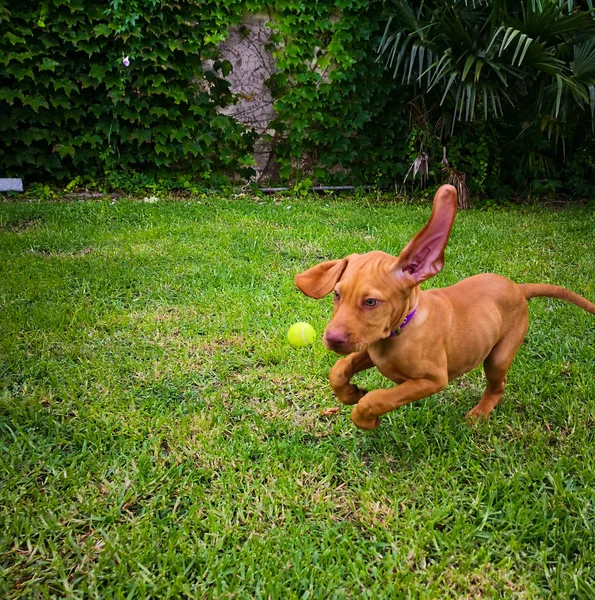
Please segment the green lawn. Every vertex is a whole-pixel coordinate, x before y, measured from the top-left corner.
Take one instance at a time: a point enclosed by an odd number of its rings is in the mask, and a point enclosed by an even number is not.
[[[352,426],[347,408],[328,418],[320,412],[336,403],[325,378],[335,359],[318,340],[313,347],[296,351],[285,342],[286,329],[295,321],[306,320],[321,332],[331,313],[331,298],[317,302],[302,295],[293,284],[294,274],[320,261],[378,248],[396,254],[429,217],[430,205],[381,204],[360,199],[207,199],[185,202],[0,203],[0,597],[23,597],[360,598],[595,597],[595,318],[571,305],[548,299],[531,300],[531,329],[510,373],[505,397],[488,423],[468,427],[463,416],[477,401],[484,386],[479,368],[438,394],[385,416],[379,429],[365,433]],[[549,209],[522,207],[503,212],[468,211],[457,216],[443,272],[429,284],[442,287],[474,273],[494,271],[517,280],[559,283],[595,300],[595,216],[592,208]],[[388,386],[380,375],[373,371],[357,377],[364,387]]]

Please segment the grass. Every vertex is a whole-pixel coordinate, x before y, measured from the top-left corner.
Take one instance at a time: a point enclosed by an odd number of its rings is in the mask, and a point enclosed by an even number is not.
[[[375,432],[361,432],[352,426],[347,408],[327,418],[320,413],[335,403],[326,378],[334,357],[318,342],[309,349],[293,350],[285,341],[286,329],[297,320],[310,321],[320,333],[330,316],[331,299],[316,302],[298,293],[292,275],[320,261],[377,248],[396,254],[429,217],[428,205],[379,204],[361,199],[210,199],[195,202],[0,203],[0,470],[0,595],[6,598],[140,598],[144,597],[235,598],[474,598],[595,597],[595,319],[574,306],[548,299],[531,300],[532,327],[511,371],[505,398],[489,422],[469,428],[462,417],[477,401],[484,386],[479,368],[458,380],[441,393],[389,414]],[[443,271],[430,285],[441,287],[478,272],[497,272],[517,280],[558,283],[595,300],[595,215],[587,206],[563,211],[524,206],[505,212],[469,211],[458,215]],[[363,386],[384,387],[389,383],[373,371],[358,377]]]

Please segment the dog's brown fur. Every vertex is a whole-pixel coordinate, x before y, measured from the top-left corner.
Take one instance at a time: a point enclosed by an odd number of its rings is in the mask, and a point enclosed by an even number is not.
[[[449,381],[469,371],[483,361],[488,386],[480,401],[468,414],[470,418],[487,417],[503,396],[508,371],[528,329],[527,299],[536,296],[550,296],[573,303],[595,315],[595,304],[564,288],[543,284],[517,284],[501,276],[493,274],[476,275],[447,288],[421,291],[419,284],[440,272],[444,263],[444,252],[456,213],[456,192],[453,186],[443,185],[436,194],[430,220],[397,257],[378,251],[322,263],[295,276],[296,285],[307,295],[319,299],[334,290],[335,296],[333,317],[324,332],[324,342],[329,349],[347,356],[337,361],[330,373],[330,383],[340,402],[354,406],[351,415],[353,423],[363,429],[373,429],[379,425],[379,416],[408,403],[428,396],[445,388]],[[367,391],[349,383],[354,374],[374,366],[386,377],[399,385],[390,389]],[[407,315],[417,306],[416,316],[396,335],[392,336]]]

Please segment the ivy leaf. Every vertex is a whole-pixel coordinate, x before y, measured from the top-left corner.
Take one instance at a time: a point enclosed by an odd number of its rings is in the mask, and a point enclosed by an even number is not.
[[[183,142],[182,145],[183,152],[186,154],[190,154],[194,156],[196,156],[200,155],[201,151],[201,147],[197,144],[192,142]]]
[[[231,73],[233,69],[231,62],[227,60],[222,60],[224,61],[216,61],[213,65],[214,69],[219,70],[220,70],[223,76],[225,77]]]
[[[47,131],[42,130],[38,128],[31,128],[24,132],[21,138],[26,145],[30,145],[32,142],[44,139],[46,140],[49,139],[51,134]]]
[[[104,138],[103,138],[96,134],[89,134],[89,133],[76,139],[78,143],[79,141],[79,145],[83,143],[91,145],[93,147],[97,147],[104,143]]]
[[[110,36],[113,32],[113,30],[108,23],[101,23],[95,27],[93,31],[93,32],[96,37],[105,36]]]
[[[29,67],[25,67],[21,64],[17,63],[13,63],[4,71],[7,73],[14,76],[17,80],[22,81],[26,78],[34,79],[33,71]]]
[[[181,128],[179,129],[175,129],[171,132],[170,137],[173,140],[178,141],[182,141],[190,136],[189,131],[185,128]]]
[[[72,103],[70,101],[66,96],[62,95],[57,95],[49,97],[50,104],[54,107],[60,107],[65,109],[69,109],[72,107]]]
[[[151,129],[137,129],[130,135],[130,139],[136,139],[139,145],[143,143],[151,141]]]
[[[25,39],[10,32],[8,32],[3,36],[2,41],[7,41],[9,45],[13,46],[21,44],[26,44],[26,40]]]
[[[21,63],[32,57],[34,55],[30,52],[19,52],[21,53],[13,52],[9,52],[5,54],[4,59],[0,58],[0,63],[7,65],[12,61],[20,62]]]
[[[178,104],[186,100],[187,98],[187,94],[185,90],[173,88],[167,88],[164,94],[168,97],[173,98],[175,103]]]
[[[69,156],[74,157],[75,153],[75,150],[73,146],[69,145],[57,144],[59,145],[54,146],[54,151],[58,153],[62,159],[67,156]]]
[[[168,110],[164,108],[160,107],[152,107],[149,112],[152,115],[159,116],[163,116],[167,117],[168,115]]]
[[[17,98],[22,99],[23,96],[21,92],[13,90],[5,86],[5,87],[0,88],[0,100],[6,100],[11,106],[14,102],[14,99]]]
[[[96,40],[83,40],[78,43],[77,47],[84,52],[90,56],[94,53],[99,52],[101,49],[100,45],[98,44]]]
[[[53,86],[55,91],[60,91],[58,90],[63,89],[67,96],[71,97],[70,96],[73,91],[78,91],[78,86],[72,80],[66,79],[59,79],[53,81]]]
[[[222,115],[217,115],[217,116],[211,119],[210,124],[213,128],[222,130],[226,128],[227,124],[228,121],[226,117]]]
[[[96,80],[101,82],[104,78],[107,71],[107,69],[104,65],[98,64],[93,64],[89,71],[89,77]]]
[[[202,116],[206,115],[207,111],[206,111],[205,107],[199,104],[194,104],[189,107],[190,112],[197,116]]]
[[[154,87],[160,87],[162,83],[166,83],[166,78],[161,74],[157,74],[151,78],[147,78],[148,81],[152,81]]]
[[[45,108],[49,108],[47,101],[41,96],[28,96],[22,99],[23,105],[30,106],[37,113],[41,107]]]
[[[38,67],[40,71],[47,70],[54,72],[56,67],[59,66],[60,63],[48,57],[45,57],[42,62]]]
[[[169,166],[171,163],[170,159],[163,155],[156,155],[153,159],[154,164],[158,166]]]

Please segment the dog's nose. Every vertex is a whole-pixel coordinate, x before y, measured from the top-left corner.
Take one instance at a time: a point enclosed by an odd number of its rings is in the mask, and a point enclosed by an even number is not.
[[[327,345],[333,349],[340,348],[346,345],[348,341],[347,335],[345,333],[338,330],[327,330],[324,337]]]

